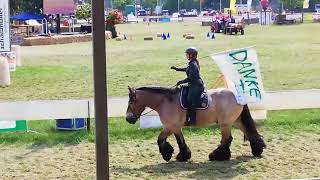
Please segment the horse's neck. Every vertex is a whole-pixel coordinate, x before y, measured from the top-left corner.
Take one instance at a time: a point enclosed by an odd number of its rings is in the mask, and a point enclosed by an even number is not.
[[[157,111],[158,110],[159,110],[161,104],[164,99],[163,100],[164,96],[163,94],[162,94],[150,92],[144,91],[142,91],[139,96],[141,96],[141,98],[142,102],[145,106]]]

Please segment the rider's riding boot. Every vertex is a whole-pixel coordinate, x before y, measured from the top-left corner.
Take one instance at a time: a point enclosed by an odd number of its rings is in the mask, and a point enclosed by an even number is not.
[[[185,123],[186,127],[187,126],[195,125],[196,121],[196,111],[193,109],[189,109],[187,112],[187,119]]]

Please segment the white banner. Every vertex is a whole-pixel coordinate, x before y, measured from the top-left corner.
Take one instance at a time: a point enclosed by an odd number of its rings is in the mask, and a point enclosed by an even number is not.
[[[259,105],[258,104],[263,106],[263,102],[265,95],[264,87],[263,86],[260,71],[258,59],[256,51],[253,47],[246,48],[219,53],[212,56],[213,59],[225,77],[229,88],[233,91],[236,97],[238,103],[242,105],[250,103]]]
[[[9,0],[1,0],[0,3],[0,52],[6,52],[11,51],[10,38],[10,20],[9,15],[10,17],[9,8]]]

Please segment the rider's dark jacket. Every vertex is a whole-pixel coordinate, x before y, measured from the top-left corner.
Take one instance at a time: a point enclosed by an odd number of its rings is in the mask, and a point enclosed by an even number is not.
[[[191,59],[193,60],[190,60],[187,67],[185,68],[176,68],[176,71],[182,71],[186,72],[187,76],[188,77],[180,82],[184,83],[188,83],[189,88],[188,99],[189,102],[191,106],[191,108],[195,106],[199,99],[201,95],[204,91],[204,84],[202,79],[201,78],[199,70],[200,70],[199,65],[198,67],[197,60],[195,59]]]

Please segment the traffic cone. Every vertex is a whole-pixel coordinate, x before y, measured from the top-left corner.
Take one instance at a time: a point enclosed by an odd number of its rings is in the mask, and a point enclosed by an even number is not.
[[[214,33],[212,33],[212,35],[211,39],[215,39]]]
[[[167,39],[165,34],[163,33],[162,35],[162,39],[165,40]]]
[[[171,38],[170,34],[168,32],[167,37],[167,39]]]

